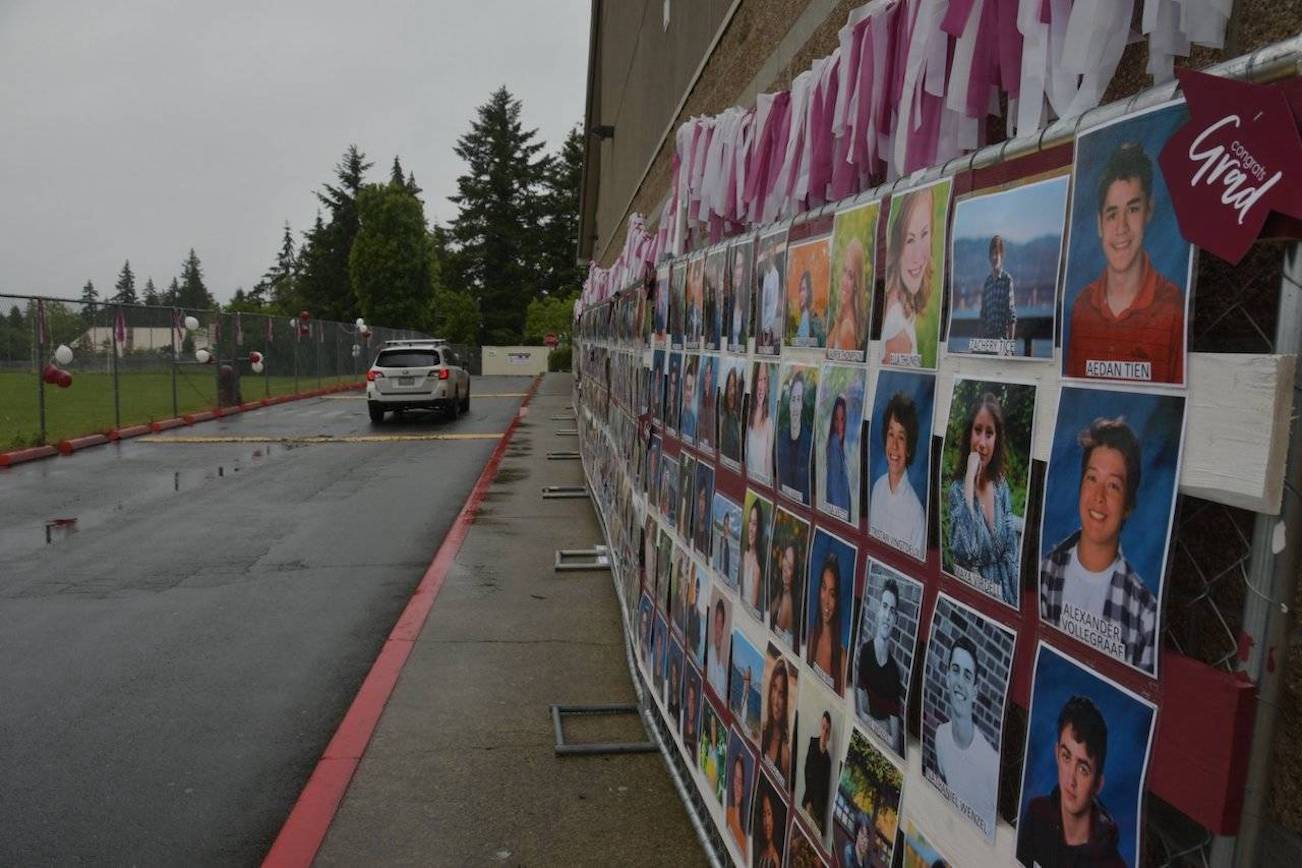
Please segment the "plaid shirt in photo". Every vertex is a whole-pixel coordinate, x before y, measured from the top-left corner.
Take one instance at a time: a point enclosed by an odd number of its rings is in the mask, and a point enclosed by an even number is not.
[[[1120,568],[1113,572],[1102,612],[1103,618],[1119,627],[1125,650],[1125,661],[1150,674],[1154,673],[1157,611],[1157,597],[1144,584],[1124,556],[1119,552]],[[1072,551],[1081,537],[1078,530],[1056,546],[1042,562],[1040,569],[1040,613],[1042,619],[1056,626],[1061,626],[1064,582]]]

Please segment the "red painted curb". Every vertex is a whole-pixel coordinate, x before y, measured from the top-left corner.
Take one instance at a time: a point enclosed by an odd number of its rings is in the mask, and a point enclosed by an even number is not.
[[[264,868],[294,868],[310,866],[323,842],[418,635],[475,518],[480,505],[497,474],[503,456],[524,412],[520,412],[508,425],[408,603],[295,804],[263,862]],[[527,406],[542,379],[535,376],[520,407]]]
[[[141,425],[129,426],[125,428],[117,429],[114,433],[121,439],[127,439],[146,434],[153,430],[153,425],[142,424]]]
[[[110,429],[104,432],[104,436],[107,437],[110,443],[116,442],[121,439],[120,435],[117,429]]]
[[[25,462],[54,456],[58,454],[58,449],[50,445],[32,447],[0,453],[0,467],[6,467]]]
[[[94,434],[76,438],[65,439],[58,444],[58,451],[64,455],[69,455],[76,451],[92,446],[105,444],[109,442],[109,438],[102,434]]]
[[[175,417],[173,418],[151,422],[149,425],[150,430],[156,433],[189,424],[184,419]]]
[[[243,412],[259,409],[264,405],[258,401],[249,401],[240,405],[240,410]]]

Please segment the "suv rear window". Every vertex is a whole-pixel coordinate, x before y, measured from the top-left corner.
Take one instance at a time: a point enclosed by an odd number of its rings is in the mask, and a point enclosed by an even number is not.
[[[403,349],[401,350],[388,350],[380,353],[375,363],[376,367],[397,368],[408,368],[431,367],[441,364],[438,352],[430,349]]]

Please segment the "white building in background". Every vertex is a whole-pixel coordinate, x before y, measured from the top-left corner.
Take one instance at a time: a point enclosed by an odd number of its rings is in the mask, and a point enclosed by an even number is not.
[[[126,330],[126,343],[118,351],[119,356],[132,352],[159,352],[170,351],[172,347],[173,333],[171,327],[135,327],[129,326]],[[114,343],[114,328],[110,326],[96,326],[86,330],[78,339],[75,345],[86,350],[107,352]],[[210,343],[207,334],[193,331],[190,335],[195,350],[209,347]]]

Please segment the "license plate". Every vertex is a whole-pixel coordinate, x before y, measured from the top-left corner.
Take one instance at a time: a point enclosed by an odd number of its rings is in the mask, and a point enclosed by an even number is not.
[[[398,386],[414,386],[414,377],[398,377]]]

